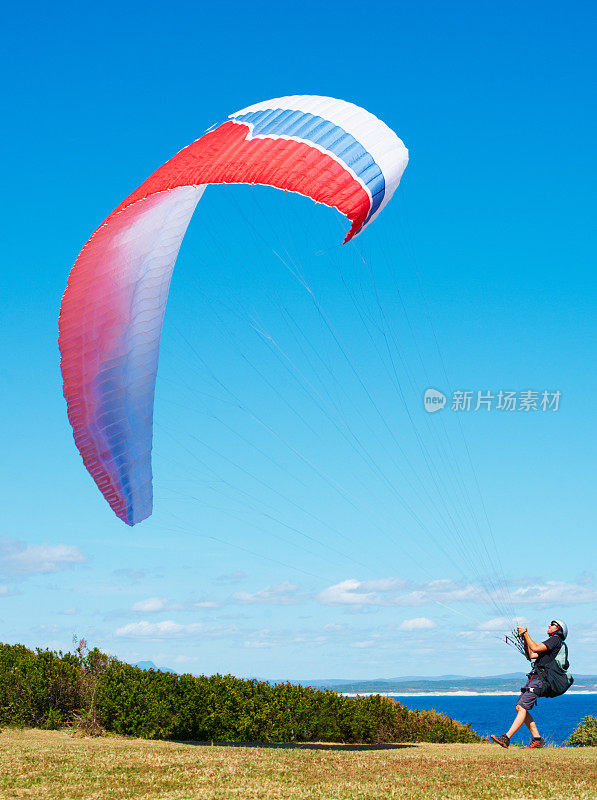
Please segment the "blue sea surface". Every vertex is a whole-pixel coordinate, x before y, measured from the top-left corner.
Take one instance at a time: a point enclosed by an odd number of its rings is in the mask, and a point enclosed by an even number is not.
[[[489,695],[477,695],[471,696],[453,695],[419,696],[397,696],[393,698],[410,709],[426,710],[433,709],[464,723],[471,723],[472,728],[484,737],[493,733],[501,734],[508,730],[516,714],[515,708],[517,696]],[[532,713],[541,734],[550,745],[562,745],[583,718],[588,715],[597,716],[597,694],[568,694],[555,698],[539,699]],[[523,725],[519,732],[512,738],[514,743],[528,744],[531,738],[527,727]]]

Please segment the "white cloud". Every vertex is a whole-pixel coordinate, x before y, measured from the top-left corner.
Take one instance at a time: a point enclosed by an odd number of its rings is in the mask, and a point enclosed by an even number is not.
[[[163,610],[166,606],[167,602],[166,598],[151,597],[135,603],[131,606],[133,611],[142,612],[155,612]]]
[[[167,610],[179,609],[181,608],[180,604],[174,603],[166,598],[156,597],[151,597],[137,602],[132,605],[132,610],[137,612],[148,613],[152,613]]]
[[[164,597],[153,596],[136,602],[131,606],[131,611],[142,613],[155,613],[168,610],[179,610],[183,608],[183,605]],[[215,608],[219,606],[217,602],[205,599],[196,601],[185,604],[185,608],[196,609]]]
[[[358,649],[363,649],[368,648],[373,646],[377,643],[372,640],[367,640],[363,641],[357,641],[350,643],[350,647]]]
[[[317,596],[317,600],[326,605],[362,605],[379,604],[379,596],[373,592],[362,591],[363,583],[355,579],[348,579],[331,586],[321,591]]]
[[[200,635],[209,637],[226,635],[235,632],[236,628],[218,628],[207,626],[202,623],[196,623],[184,624],[169,620],[158,622],[150,622],[145,620],[128,624],[117,629],[115,635],[122,638],[158,639],[181,638]]]
[[[78,610],[75,606],[65,609],[60,613],[63,615],[72,615],[76,614]]]
[[[293,637],[292,641],[298,644],[302,644],[312,646],[319,646],[324,644],[327,642],[327,638],[321,635],[314,632],[310,632],[308,633],[300,633]]]
[[[325,589],[317,595],[317,600],[326,605],[379,606],[420,606],[435,602],[482,601],[487,602],[488,598],[484,596],[480,589],[472,585],[460,585],[446,579],[435,580],[420,584],[416,584],[397,578],[387,578],[379,580],[363,581],[348,579]]]
[[[436,623],[431,619],[423,617],[422,617],[405,620],[400,624],[399,629],[405,631],[426,630],[431,629],[436,627]]]
[[[254,634],[243,642],[243,646],[247,648],[258,649],[274,647],[280,646],[281,640],[278,634],[273,633],[268,629],[263,629]]]
[[[147,577],[148,573],[144,570],[134,570],[127,568],[120,568],[113,571],[112,574],[113,578],[118,582],[123,582],[127,584],[134,583],[138,583]]]
[[[240,582],[245,579],[248,575],[243,571],[239,570],[234,572],[226,574],[221,575],[216,578],[216,581],[222,583],[236,583]]]
[[[580,604],[597,602],[597,589],[583,580],[582,584],[557,581],[547,581],[517,588],[512,593],[514,604],[554,605],[559,604]]]
[[[141,621],[128,624],[117,629],[114,634],[118,637],[147,638],[165,638],[180,637],[200,633],[203,627],[200,623],[193,623],[185,625],[167,619],[166,621],[156,622]]]
[[[233,600],[238,603],[243,604],[255,604],[257,603],[279,605],[286,605],[297,602],[296,593],[299,587],[287,581],[274,586],[269,586],[255,593],[251,593],[244,591],[237,592],[233,594]]]
[[[496,617],[479,624],[477,629],[481,631],[495,631],[502,632],[506,630],[509,630],[512,624],[522,626],[528,624],[528,620],[523,617],[516,617],[513,621],[505,617]]]
[[[34,630],[40,633],[47,634],[55,634],[61,632],[62,628],[55,624],[42,624],[35,627]]]
[[[438,579],[420,583],[416,583],[397,578],[386,578],[377,580],[365,581],[350,578],[326,588],[316,596],[316,600],[325,605],[342,605],[351,606],[357,610],[370,606],[415,607],[433,604],[447,605],[464,602],[487,605],[494,603],[503,605],[503,597],[496,594],[495,599],[486,588],[470,583],[460,583],[447,579]],[[512,587],[509,593],[513,606],[524,604],[543,605],[576,604],[597,602],[597,589],[583,579],[583,583],[569,583],[557,581],[547,581],[526,586]]]
[[[580,643],[592,645],[597,645],[597,623],[593,622],[586,622],[578,626],[579,636],[578,640]]]
[[[74,564],[84,563],[85,558],[77,546],[61,544],[55,545],[31,545],[11,537],[5,536],[0,538],[0,573],[18,576],[25,576],[35,574],[42,574],[55,572]]]
[[[316,631],[297,631],[289,630],[273,631],[269,629],[262,629],[249,634],[243,642],[244,648],[257,649],[261,649],[297,645],[304,647],[319,647],[327,643],[327,638]]]
[[[408,583],[403,578],[388,577],[386,578],[369,580],[362,583],[364,589],[383,592],[391,591],[395,591],[404,587]]]

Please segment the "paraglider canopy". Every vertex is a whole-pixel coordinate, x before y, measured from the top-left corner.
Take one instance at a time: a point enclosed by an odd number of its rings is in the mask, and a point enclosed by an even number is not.
[[[408,160],[408,152],[398,136],[373,115],[353,104],[331,98],[301,95],[268,100],[238,111],[165,163],[113,211],[89,239],[72,268],[62,302],[59,325],[59,341],[64,393],[77,447],[87,468],[117,516],[131,526],[151,515],[153,498],[151,458],[154,392],[162,324],[171,275],[185,231],[207,184],[226,183],[262,184],[302,194],[339,211],[352,223],[345,242],[360,233],[381,211],[396,190]]]

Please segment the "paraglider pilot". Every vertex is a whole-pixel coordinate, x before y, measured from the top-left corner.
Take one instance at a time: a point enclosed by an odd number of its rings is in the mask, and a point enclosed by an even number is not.
[[[517,701],[516,709],[517,715],[508,731],[501,736],[491,735],[491,739],[502,747],[507,748],[513,735],[519,730],[523,723],[529,728],[532,738],[529,748],[545,747],[545,740],[541,737],[535,721],[530,712],[539,697],[546,694],[546,669],[555,659],[562,647],[568,633],[566,624],[560,620],[552,620],[547,629],[548,638],[541,643],[537,643],[532,639],[525,627],[517,627],[517,634],[523,641],[526,658],[533,663],[532,669],[528,676],[528,681],[521,689],[521,693]]]

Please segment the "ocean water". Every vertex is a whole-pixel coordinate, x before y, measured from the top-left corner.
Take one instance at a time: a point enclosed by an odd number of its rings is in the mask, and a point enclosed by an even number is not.
[[[394,696],[395,699],[410,709],[425,710],[434,709],[464,723],[469,723],[480,735],[501,734],[508,730],[516,714],[516,695],[452,695],[418,696],[409,696]],[[539,699],[532,713],[541,734],[550,745],[562,745],[583,718],[588,715],[597,716],[597,694],[566,694],[560,697]],[[514,743],[528,744],[531,738],[527,727],[523,725],[519,732],[512,738]]]

